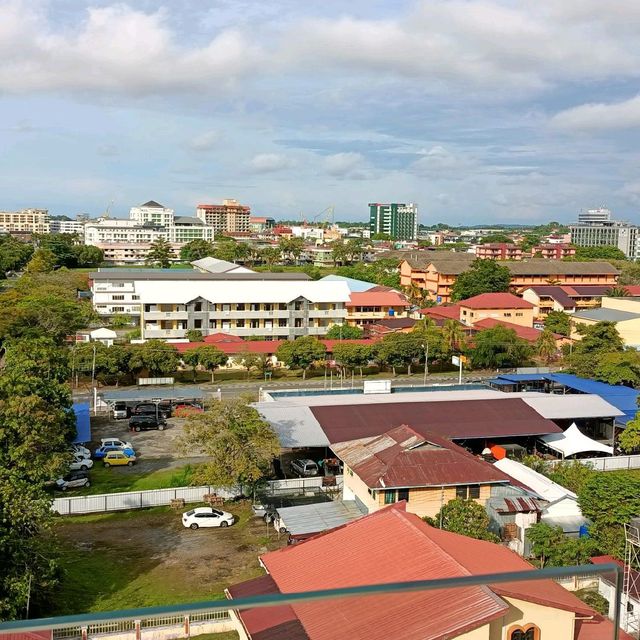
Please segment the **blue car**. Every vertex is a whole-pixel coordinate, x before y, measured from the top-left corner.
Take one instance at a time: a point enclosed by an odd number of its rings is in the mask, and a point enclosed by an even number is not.
[[[94,452],[94,457],[96,460],[100,460],[104,458],[106,454],[112,451],[122,451],[126,455],[130,457],[135,456],[135,451],[131,448],[127,447],[123,448],[115,446],[102,446],[97,448]]]

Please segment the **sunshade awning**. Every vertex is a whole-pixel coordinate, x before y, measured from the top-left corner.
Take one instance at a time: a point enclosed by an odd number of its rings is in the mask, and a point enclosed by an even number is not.
[[[561,453],[563,457],[567,457],[586,452],[595,451],[604,453],[609,455],[613,455],[613,448],[590,438],[582,433],[578,428],[575,423],[573,423],[565,432],[558,434],[555,433],[541,436],[540,440],[544,442],[550,448]]]

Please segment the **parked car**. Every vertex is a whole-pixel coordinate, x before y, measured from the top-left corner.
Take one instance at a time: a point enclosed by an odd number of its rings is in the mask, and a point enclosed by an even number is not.
[[[105,456],[103,460],[105,467],[118,466],[132,466],[136,462],[136,458],[133,454],[132,456],[127,455],[122,451],[109,451]]]
[[[126,419],[129,415],[129,411],[126,402],[122,401],[117,401],[119,402],[115,402],[112,408],[112,415],[115,420]]]
[[[216,509],[212,507],[199,507],[184,513],[182,519],[183,526],[188,528],[195,529],[202,527],[226,527],[234,524],[234,516],[227,512]]]
[[[92,468],[93,464],[93,460],[89,458],[85,458],[77,456],[75,456],[73,460],[69,465],[69,469],[73,471],[78,470],[86,471]]]
[[[171,416],[171,407],[170,403],[161,403],[156,404],[154,403],[140,403],[135,406],[132,412],[132,415],[150,415],[155,417],[156,415],[165,419]]]
[[[131,447],[109,446],[103,446],[96,449],[94,453],[94,457],[96,460],[100,460],[104,459],[107,454],[111,452],[121,452],[130,457],[135,457],[135,450]]]
[[[90,486],[90,482],[88,474],[83,471],[73,471],[58,479],[55,484],[57,489],[64,491],[70,489]]]
[[[138,432],[145,430],[158,430],[162,431],[166,426],[166,421],[164,418],[147,415],[135,415],[130,418],[129,423],[129,429]]]
[[[71,449],[72,453],[76,456],[87,458],[91,458],[91,453],[89,449],[79,444],[72,444]]]
[[[290,464],[292,472],[301,477],[310,477],[317,476],[319,473],[318,465],[313,461],[309,459],[296,459],[292,460]]]
[[[101,446],[105,446],[125,448],[133,448],[132,442],[126,441],[122,441],[121,439],[112,437],[106,438],[101,438]]]

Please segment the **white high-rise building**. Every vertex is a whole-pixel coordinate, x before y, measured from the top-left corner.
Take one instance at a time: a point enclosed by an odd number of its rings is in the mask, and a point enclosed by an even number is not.
[[[602,223],[611,221],[611,211],[607,208],[602,207],[594,209],[581,210],[578,215],[578,224],[585,224]]]
[[[166,227],[173,225],[174,219],[174,209],[167,208],[155,201],[151,200],[137,207],[130,208],[130,220],[136,221],[140,224],[149,224]]]
[[[640,258],[640,228],[636,225],[611,219],[611,210],[604,208],[600,208],[580,212],[578,216],[578,222],[570,225],[571,242],[580,247],[596,247],[611,246],[620,249],[628,259],[636,260]]]

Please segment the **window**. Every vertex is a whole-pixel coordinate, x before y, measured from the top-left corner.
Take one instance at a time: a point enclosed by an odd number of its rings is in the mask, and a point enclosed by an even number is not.
[[[468,489],[469,489],[469,493],[468,495],[469,499],[479,499],[480,497],[480,486],[478,485],[470,485]]]
[[[396,502],[396,491],[394,490],[386,490],[384,493],[384,504],[392,504]]]
[[[236,328],[244,328],[245,326],[245,320],[237,320],[236,323]]]
[[[251,320],[250,323],[250,328],[254,329],[255,328],[259,328],[259,320]]]
[[[467,487],[465,486],[457,486],[456,489],[456,498],[461,499],[466,499],[467,497]]]
[[[517,317],[523,317],[524,314],[521,312],[516,312],[515,315]]]
[[[236,310],[239,311],[245,311],[245,304],[243,303],[241,303],[236,305]]]
[[[202,320],[200,319],[195,319],[194,322],[194,328],[197,329],[201,329],[202,327]]]
[[[124,295],[112,295],[112,300],[115,301],[124,301],[125,297]]]
[[[461,485],[456,487],[456,498],[463,499],[480,499],[480,485]]]
[[[202,310],[202,302],[196,302],[194,306],[194,311],[197,312],[201,312]]]
[[[540,629],[536,625],[530,624],[522,626],[513,626],[508,629],[507,636],[508,640],[540,640]]]
[[[506,312],[502,315],[504,315],[504,317],[511,317],[512,314],[510,312]]]
[[[279,319],[278,324],[279,327],[287,327],[287,320],[285,319]]]
[[[398,492],[398,501],[409,501],[409,490],[407,489],[399,489]]]

